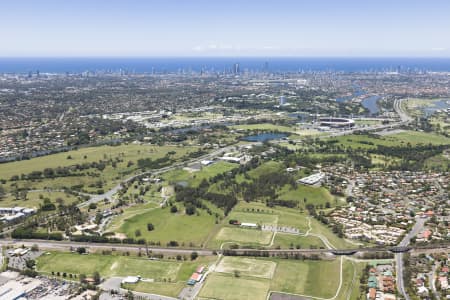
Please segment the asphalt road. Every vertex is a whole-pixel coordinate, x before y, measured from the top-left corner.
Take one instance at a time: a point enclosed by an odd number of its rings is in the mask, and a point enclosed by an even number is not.
[[[440,296],[436,288],[436,283],[435,285],[436,279],[435,281],[435,276],[437,269],[437,263],[434,263],[432,267],[432,271],[428,274],[429,276],[429,284],[432,291],[435,297],[435,299],[440,299]]]
[[[402,106],[402,102],[408,100],[406,99],[399,99],[394,101],[394,105],[393,107],[396,112],[399,116],[402,122],[407,123],[411,122],[413,119],[413,118],[409,116]]]
[[[36,240],[22,240],[2,239],[0,241],[0,245],[4,246],[9,245],[25,245],[26,247],[30,247],[35,244],[43,249],[62,250],[66,250],[75,249],[79,247],[84,247],[88,249],[101,250],[112,250],[113,248],[117,251],[124,251],[137,252],[140,248],[142,252],[146,251],[145,245],[112,244],[94,243],[75,242],[65,241],[58,241]],[[213,250],[197,249],[163,248],[165,247],[149,247],[148,250],[156,253],[179,254],[189,254],[194,251],[203,256],[213,255]]]
[[[125,251],[136,252],[140,249],[142,252],[146,252],[145,245],[94,243],[63,241],[33,240],[24,240],[0,239],[0,246],[13,245],[24,245],[27,247],[31,247],[34,243],[43,249],[62,250],[68,250],[80,247],[84,247],[89,249],[102,250],[112,250],[113,248],[117,251]],[[340,252],[348,253],[353,252],[366,253],[386,251],[390,251],[393,247],[360,247],[362,248],[346,249],[264,249],[260,250],[252,249],[239,249],[233,250],[238,253],[257,251],[262,252],[267,252],[270,254],[295,253],[304,254],[322,254]],[[188,255],[194,251],[198,253],[198,255],[203,256],[214,255],[214,252],[219,253],[222,251],[218,249],[189,248],[148,247],[149,251],[156,253],[177,254],[186,254]],[[412,251],[432,253],[433,252],[441,252],[445,249],[450,248],[450,244],[441,244],[425,246],[418,246],[410,247]]]
[[[408,294],[406,292],[403,280],[403,253],[397,253],[395,257],[396,265],[396,272],[397,276],[396,277],[397,285],[397,289],[402,296],[406,299],[404,300],[410,300],[410,298]]]
[[[404,296],[405,300],[410,300],[410,298],[406,291],[404,284],[403,275],[403,271],[404,267],[403,262],[403,253],[397,253],[395,257],[396,262],[397,288],[400,293]],[[427,219],[425,218],[416,218],[416,222],[411,230],[403,239],[398,245],[403,247],[408,246],[412,238],[418,234],[422,230]]]

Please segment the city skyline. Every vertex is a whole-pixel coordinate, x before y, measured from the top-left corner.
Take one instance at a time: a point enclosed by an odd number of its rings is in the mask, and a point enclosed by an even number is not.
[[[243,3],[233,0],[225,3],[200,0],[186,2],[178,1],[94,1],[63,2],[51,0],[38,1],[20,0],[0,4],[0,38],[2,42],[0,57],[95,57],[99,56],[114,57],[196,57],[205,56],[218,57],[222,56],[305,57],[450,57],[450,40],[445,38],[449,34],[450,20],[445,16],[450,9],[450,2],[441,0],[433,1],[433,6],[423,1],[396,1],[392,3],[385,0],[369,3],[352,0],[340,1],[247,1]]]

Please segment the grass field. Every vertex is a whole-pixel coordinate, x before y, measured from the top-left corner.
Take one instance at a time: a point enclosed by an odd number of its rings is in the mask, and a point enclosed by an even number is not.
[[[331,298],[337,293],[340,282],[341,259],[315,261],[314,260],[258,259],[239,257],[224,257],[215,272],[227,272],[225,273],[213,273],[208,277],[204,286],[199,295],[199,299],[266,299],[268,291],[274,291],[323,298]],[[358,281],[363,265],[354,264],[344,259],[342,266],[342,286],[336,299],[347,299],[347,295],[351,295],[354,290],[358,290]],[[271,280],[267,279],[267,269],[275,271]],[[233,276],[235,270],[239,271],[239,277]]]
[[[8,179],[14,175],[26,174],[34,171],[38,171],[47,168],[52,168],[69,166],[89,162],[95,162],[119,156],[124,159],[124,165],[130,160],[135,161],[141,158],[150,158],[154,159],[162,157],[170,151],[175,151],[178,155],[182,155],[186,153],[198,149],[194,147],[157,146],[153,145],[124,144],[117,146],[110,146],[88,147],[80,149],[31,159],[27,160],[3,164],[0,170],[0,178]],[[67,159],[70,155],[71,159]]]
[[[218,233],[215,238],[216,241],[232,241],[241,243],[252,244],[258,244],[265,245],[270,243],[272,237],[272,233],[259,230],[255,229],[245,229],[237,227],[232,228],[228,227],[222,227]]]
[[[292,190],[289,185],[280,190],[279,194],[280,194],[279,198],[285,200],[290,200],[299,201],[300,207],[305,207],[308,203],[312,203],[315,205],[324,205],[328,202],[332,207],[336,204],[333,197],[326,188],[318,187],[314,187],[298,184],[297,188]],[[304,201],[306,198],[306,202]]]
[[[359,299],[365,295],[366,291],[363,292],[363,295],[360,294],[360,286],[361,284],[359,278],[361,278],[362,273],[366,265],[365,263],[351,263],[347,261],[344,266],[344,278],[350,278],[345,280],[343,284],[342,290],[337,299],[342,300],[352,299],[353,300]],[[349,279],[353,277],[355,279],[351,281]]]
[[[316,205],[324,205],[328,202],[333,206],[336,204],[333,197],[326,188],[319,187],[315,187],[307,186],[299,184],[296,189],[291,189],[290,185],[285,186],[278,191],[279,198],[283,200],[291,200],[298,201],[302,208],[308,203],[313,203]],[[251,179],[255,179],[259,177],[264,174],[267,174],[275,172],[284,171],[284,166],[279,162],[269,161],[248,172],[248,175]],[[238,184],[249,180],[244,177],[245,176],[241,174],[235,177]],[[304,201],[305,197],[307,200],[306,204]]]
[[[304,249],[313,248],[318,248],[325,247],[324,243],[317,237],[313,236],[301,236],[281,233],[277,233],[272,248],[276,248],[279,247],[285,249],[293,247],[294,248],[300,248]]]
[[[148,241],[159,242],[164,245],[170,241],[177,241],[180,245],[185,242],[186,246],[191,243],[199,247],[205,240],[215,224],[215,217],[208,214],[202,210],[198,210],[200,215],[195,215],[189,216],[184,213],[184,208],[181,204],[177,203],[179,209],[179,213],[171,213],[169,208],[157,208],[140,213],[133,216],[116,221],[112,225],[108,230],[123,233],[129,237],[138,238],[143,238]],[[147,223],[151,223],[155,226],[153,231],[147,231]],[[141,236],[136,236],[136,230],[140,230]]]
[[[27,199],[25,200],[22,199],[16,200],[13,195],[9,195],[4,198],[0,200],[0,206],[7,207],[12,207],[17,206],[31,208],[39,208],[39,205],[43,203],[43,198],[50,198],[51,202],[56,203],[56,199],[60,198],[63,199],[63,203],[67,205],[72,203],[78,201],[77,197],[73,195],[62,192],[52,192],[36,191],[32,191],[27,193]]]
[[[378,145],[389,146],[406,146],[407,142],[412,145],[423,144],[428,144],[430,143],[436,145],[446,144],[450,144],[450,138],[448,138],[431,133],[422,132],[416,131],[406,131],[394,134],[385,136],[374,137],[365,135],[349,135],[331,138],[334,140],[338,140],[338,144],[341,144],[346,147],[367,149],[374,148]]]
[[[439,114],[434,114],[429,120],[432,125],[437,129],[439,126],[439,129],[443,132],[450,133],[450,121],[445,113],[437,113]]]
[[[450,165],[450,159],[443,155],[439,155],[435,156],[428,158],[425,162],[426,167],[432,170],[447,170]]]
[[[77,150],[40,157],[27,160],[2,164],[2,168],[0,168],[0,179],[8,180],[15,175],[28,174],[34,171],[42,171],[47,168],[52,168],[73,166],[79,164],[103,161],[114,161],[119,160],[114,167],[108,164],[103,171],[92,168],[74,174],[79,176],[72,176],[31,180],[21,180],[15,181],[19,188],[36,189],[41,189],[50,188],[54,190],[66,188],[78,185],[84,185],[84,188],[87,192],[94,193],[101,189],[105,190],[114,186],[117,182],[138,170],[137,160],[143,158],[148,158],[155,159],[163,157],[169,152],[174,151],[173,160],[176,160],[187,153],[199,149],[195,147],[160,146],[131,144],[125,145],[111,146],[88,147]],[[95,183],[101,184],[101,188],[94,186],[89,186]]]
[[[111,231],[111,232],[119,230],[119,229],[126,221],[127,220],[133,217],[144,213],[155,209],[160,206],[153,203],[148,203],[144,204],[140,204],[129,207],[124,210],[123,214],[114,217],[112,221],[107,228],[107,231]]]
[[[387,156],[383,155],[371,154],[370,156],[372,164],[379,165],[382,169],[386,163],[388,165],[393,163],[397,163],[401,160],[399,158],[395,157]]]
[[[194,187],[199,185],[203,179],[208,179],[220,174],[230,171],[238,167],[237,164],[220,161],[211,165],[203,167],[200,171],[194,172],[189,172],[185,170],[179,169],[165,173],[162,177],[169,182],[174,183],[178,182],[183,181],[187,182],[189,186],[193,186]]]
[[[355,119],[355,123],[358,125],[374,125],[381,124],[381,121],[379,120],[369,120],[365,119],[367,120],[361,119]]]
[[[229,215],[229,219],[234,219],[240,221],[241,223],[245,222],[246,223],[267,224],[272,225],[276,225],[278,221],[278,215],[271,214],[267,213],[266,214],[262,213],[243,212],[237,211],[232,211]]]
[[[411,143],[412,145],[419,144],[428,144],[430,143],[436,145],[444,145],[450,144],[450,138],[445,137],[440,135],[437,135],[432,133],[415,131],[407,131],[389,136],[391,139],[403,141],[403,143]]]
[[[157,204],[160,204],[163,200],[163,188],[164,190],[164,196],[170,197],[173,193],[173,186],[168,185],[156,184],[142,184],[136,183],[130,186],[129,186],[126,192],[121,199],[128,197],[128,199],[137,199],[139,198],[146,202]],[[141,191],[144,187],[149,189],[142,195]]]
[[[234,209],[233,212],[256,212],[260,211],[266,214],[270,215],[277,216],[277,224],[280,226],[289,226],[298,228],[302,232],[306,232],[308,229],[308,222],[305,214],[302,214],[298,211],[294,209],[284,208],[283,207],[269,208],[262,203],[258,202],[254,202],[248,203],[241,200]]]
[[[269,208],[262,203],[258,202],[252,202],[248,203],[241,200],[226,219],[224,223],[227,224],[229,219],[237,219],[241,221],[248,220],[246,216],[257,215],[251,220],[257,223],[262,220],[268,221],[277,219],[277,226],[294,227],[304,234],[310,229],[310,233],[318,234],[324,237],[334,246],[340,248],[347,248],[355,246],[338,237],[327,227],[313,218],[309,218],[305,211],[301,212],[299,210],[282,207]],[[252,229],[244,229],[237,227],[231,227],[227,225],[219,230],[215,238],[208,243],[208,247],[218,247],[224,242],[235,242],[248,245],[268,245],[272,238],[272,233],[260,231]],[[298,245],[302,248],[318,247],[319,248],[324,246],[322,241],[318,238],[313,236],[304,237],[292,235],[277,234],[274,239],[274,247],[279,246],[283,248],[295,247]],[[309,226],[310,222],[311,228]]]
[[[275,271],[276,263],[271,261],[258,259],[237,257],[223,257],[219,264],[216,268],[216,272],[233,274],[237,270],[241,276],[257,277],[271,279]]]
[[[50,252],[50,255],[43,255],[37,259],[37,271],[44,273],[49,274],[53,271],[65,272],[69,274],[82,274],[91,275],[97,271],[104,277],[117,276],[135,276],[139,275],[145,278],[151,278],[156,280],[160,280],[164,278],[175,280],[182,263],[173,261],[155,261],[141,258],[124,256],[102,255],[98,254],[80,255],[76,253],[60,252]]]
[[[204,286],[200,292],[199,297],[200,299],[207,298],[212,299],[235,300],[248,300],[265,299],[269,289],[270,282],[265,279],[234,277],[227,275],[212,274],[208,278]]]
[[[354,248],[354,244],[349,243],[335,235],[329,228],[325,226],[321,223],[313,218],[310,219],[311,223],[311,227],[312,227],[311,233],[319,234],[326,238],[334,247],[339,249],[350,248]]]
[[[283,165],[281,163],[273,161],[269,161],[269,162],[264,163],[257,167],[257,168],[253,169],[248,172],[248,176],[252,179],[255,179],[259,177],[264,174],[276,172],[274,171],[280,171],[283,169]],[[249,181],[251,180],[245,178],[243,174],[238,174],[235,178],[238,183],[241,183],[245,181]]]
[[[295,128],[291,127],[278,125],[267,123],[260,123],[258,124],[252,124],[238,125],[230,126],[231,129],[243,130],[250,131],[255,130],[260,131],[281,132],[295,132]]]
[[[125,286],[132,290],[174,297],[178,296],[179,292],[186,286],[186,282],[198,266],[208,266],[216,260],[216,257],[201,256],[194,261],[185,261],[163,260],[158,261],[150,260],[133,256],[109,255],[92,254],[86,255],[80,255],[76,253],[62,252],[50,252],[49,255],[44,254],[37,259],[37,269],[40,273],[49,274],[56,272],[79,275],[84,274],[90,277],[97,270],[102,277],[120,276],[120,277],[141,275],[144,279],[154,279],[156,282],[140,282],[136,284]]]
[[[132,290],[137,292],[150,293],[158,295],[162,295],[176,298],[184,287],[186,286],[185,282],[164,283],[162,282],[145,282],[141,281],[136,284],[132,284],[124,285],[123,288]]]
[[[248,173],[251,178],[257,178],[261,176],[263,174],[271,173],[272,172],[281,170],[284,168],[282,164],[280,162],[270,161],[261,165],[256,168],[249,171]]]
[[[214,164],[202,168],[202,170],[198,172],[193,173],[192,179],[190,180],[190,184],[193,186],[198,186],[201,182],[204,179],[208,179],[213,177],[219,174],[222,174],[230,171],[239,167],[239,165],[234,163],[219,161],[220,162],[212,163]]]
[[[337,290],[339,285],[340,264],[340,260],[338,259],[331,261],[308,261],[286,260],[278,260],[275,274],[271,282],[270,290],[274,291],[278,291],[297,294],[311,295],[311,296],[327,298],[333,297]]]
[[[308,221],[308,216],[306,212],[301,213],[297,210],[283,207],[269,208],[262,203],[255,202],[247,203],[242,201],[235,207],[234,212],[260,211],[265,211],[267,214],[278,215],[278,226],[283,226],[294,227],[300,230],[301,233],[305,233],[309,230]],[[330,243],[339,248],[344,248],[355,247],[332,233],[330,229],[313,218],[310,218],[311,228],[311,233],[319,234],[328,239]],[[313,237],[309,237],[305,240],[299,239],[296,243],[305,243],[305,247],[309,247],[309,245],[316,245],[320,247],[320,243]],[[294,238],[281,238],[280,243],[289,246],[285,244],[286,240],[290,244]],[[275,237],[274,245],[275,245],[278,237]]]

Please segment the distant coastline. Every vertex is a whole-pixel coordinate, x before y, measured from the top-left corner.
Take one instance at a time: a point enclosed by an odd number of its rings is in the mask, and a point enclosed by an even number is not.
[[[450,58],[338,58],[312,57],[308,58],[290,57],[207,57],[187,57],[179,58],[173,57],[123,58],[119,57],[101,58],[96,57],[62,58],[4,58],[0,58],[0,74],[5,73],[26,74],[31,72],[50,73],[70,73],[74,74],[86,72],[116,72],[157,74],[166,73],[188,73],[193,72],[224,73],[232,71],[235,64],[239,64],[240,72],[323,72],[398,72],[402,73],[415,72],[450,72]]]

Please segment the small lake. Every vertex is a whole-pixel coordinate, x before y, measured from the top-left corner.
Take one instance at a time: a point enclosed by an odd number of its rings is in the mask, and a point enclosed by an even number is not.
[[[350,101],[354,98],[361,96],[365,94],[365,91],[364,91],[360,89],[355,87],[356,90],[355,91],[352,95],[348,96],[339,97],[334,100],[339,103],[344,103]]]
[[[450,100],[442,99],[444,100],[435,101],[431,106],[427,106],[423,108],[423,111],[426,116],[429,116],[439,110],[444,110],[448,108],[450,108],[450,105],[448,101],[450,101]]]
[[[243,140],[251,142],[265,142],[267,141],[281,139],[287,137],[287,134],[279,133],[263,133],[259,134],[250,136],[244,137]]]
[[[373,115],[379,113],[378,100],[382,98],[381,97],[377,95],[375,95],[364,99],[365,100],[362,100],[361,104],[364,108],[368,109],[371,115]]]

